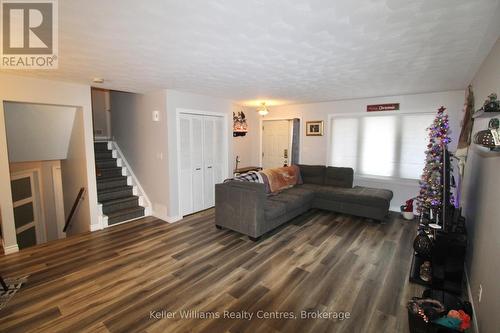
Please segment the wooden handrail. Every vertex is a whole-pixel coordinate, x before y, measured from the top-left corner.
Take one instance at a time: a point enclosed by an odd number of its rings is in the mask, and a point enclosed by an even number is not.
[[[63,232],[66,232],[70,224],[78,206],[82,199],[85,192],[85,189],[86,188],[82,187],[79,192],[74,202],[73,206],[67,219],[65,225],[63,229]]]

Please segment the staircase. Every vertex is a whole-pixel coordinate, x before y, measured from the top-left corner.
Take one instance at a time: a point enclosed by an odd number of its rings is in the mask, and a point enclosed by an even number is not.
[[[132,184],[131,177],[127,175],[127,168],[122,166],[121,158],[117,158],[117,153],[110,148],[111,144],[107,142],[94,142],[97,188],[98,200],[101,211],[104,226],[108,226],[145,216],[145,207],[141,206],[143,200],[137,193],[137,189]]]

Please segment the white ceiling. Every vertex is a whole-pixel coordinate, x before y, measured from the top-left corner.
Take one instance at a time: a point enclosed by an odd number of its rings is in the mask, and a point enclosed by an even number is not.
[[[103,87],[126,91],[141,92],[167,88],[232,99],[240,102],[262,98],[281,100],[287,103],[306,102],[460,89],[466,86],[499,36],[500,0],[284,0],[150,0],[146,1],[130,0],[59,0],[60,34],[59,71],[38,71],[24,74],[87,83],[94,77],[103,77],[106,81]]]

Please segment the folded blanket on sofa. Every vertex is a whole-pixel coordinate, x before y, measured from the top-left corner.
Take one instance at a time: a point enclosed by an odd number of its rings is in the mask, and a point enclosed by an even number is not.
[[[249,171],[251,172],[241,174],[233,178],[227,179],[223,182],[234,181],[244,181],[249,182],[264,183],[262,176],[259,172],[253,171]]]
[[[262,170],[260,173],[263,174],[264,183],[266,184],[266,191],[268,186],[269,192],[274,193],[292,187],[297,184],[302,184],[299,167],[295,165],[291,165],[293,166],[286,167],[267,169]]]

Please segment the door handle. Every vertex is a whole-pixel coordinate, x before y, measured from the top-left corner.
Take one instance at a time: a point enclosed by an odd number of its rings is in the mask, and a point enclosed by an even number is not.
[[[197,168],[194,170],[198,171],[202,169],[201,168]]]
[[[212,169],[212,166],[209,166],[206,168],[211,169]]]

